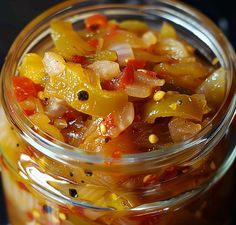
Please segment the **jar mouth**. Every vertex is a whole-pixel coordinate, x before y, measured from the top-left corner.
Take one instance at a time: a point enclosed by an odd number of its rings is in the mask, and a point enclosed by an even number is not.
[[[81,161],[89,163],[103,164],[105,162],[110,162],[112,158],[106,158],[98,154],[91,154],[77,148],[53,139],[46,134],[44,138],[31,128],[33,124],[27,117],[20,108],[18,104],[15,96],[11,89],[12,85],[11,79],[6,79],[16,73],[16,69],[20,62],[23,54],[27,52],[42,39],[49,30],[48,25],[49,21],[56,16],[63,18],[70,17],[72,22],[82,18],[78,12],[91,14],[101,10],[109,16],[117,10],[121,13],[126,9],[132,12],[145,13],[149,18],[157,16],[163,19],[171,21],[181,28],[185,27],[189,31],[197,38],[196,43],[200,41],[211,50],[218,59],[221,65],[225,69],[227,80],[227,92],[224,101],[216,114],[210,123],[205,127],[194,137],[186,141],[164,147],[160,149],[148,152],[135,154],[125,154],[122,158],[115,161],[115,165],[127,165],[131,163],[136,163],[155,160],[158,163],[166,162],[174,157],[183,155],[190,151],[194,146],[206,145],[205,151],[211,148],[217,142],[212,142],[207,145],[215,136],[223,136],[231,121],[235,113],[236,104],[235,87],[235,54],[233,49],[226,38],[213,22],[196,10],[182,3],[162,0],[149,0],[143,1],[139,0],[135,5],[116,4],[109,4],[109,1],[103,1],[98,3],[95,1],[70,1],[59,4],[48,10],[35,19],[20,33],[11,47],[2,70],[2,104],[8,118],[19,130],[22,137],[31,145],[46,155],[60,161]],[[73,6],[77,5],[77,15],[75,17],[70,11]],[[203,52],[207,57],[208,52]],[[188,21],[183,19],[188,17]],[[31,40],[32,36],[36,37]],[[35,36],[36,32],[39,35]]]

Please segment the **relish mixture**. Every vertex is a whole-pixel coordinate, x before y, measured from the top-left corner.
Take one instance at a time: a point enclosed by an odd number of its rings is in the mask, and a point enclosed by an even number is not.
[[[29,53],[25,55],[19,69],[19,76],[15,76],[13,80],[16,96],[25,113],[32,121],[36,130],[44,132],[59,140],[89,152],[98,152],[120,158],[124,153],[133,153],[157,150],[163,146],[191,138],[201,130],[208,122],[222,101],[225,94],[224,69],[214,69],[217,59],[210,64],[205,61],[195,53],[195,49],[179,37],[174,27],[165,22],[158,31],[152,29],[145,22],[133,20],[118,22],[114,20],[108,20],[105,15],[98,14],[85,19],[85,30],[75,31],[70,22],[55,20],[51,21],[51,35],[54,46],[43,54]]]

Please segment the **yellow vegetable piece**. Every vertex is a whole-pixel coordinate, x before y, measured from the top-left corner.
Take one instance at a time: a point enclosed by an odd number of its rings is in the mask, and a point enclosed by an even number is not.
[[[81,201],[87,202],[95,206],[113,208],[117,210],[123,210],[131,208],[135,202],[132,198],[132,197],[125,193],[121,193],[121,195],[118,193],[116,194],[110,191],[108,188],[90,184],[83,186],[82,185],[78,188],[73,185],[69,184],[62,184],[64,185],[51,181],[50,180],[50,185],[66,195],[69,195],[68,190],[72,189],[76,191],[77,193],[77,197],[74,197],[77,199]],[[113,197],[116,195],[116,198]]]
[[[173,64],[163,63],[158,64],[154,67],[154,71],[161,77],[165,79],[167,83],[170,83],[176,86],[182,87],[193,90],[199,86],[204,80],[204,78],[208,76],[209,72],[210,71],[208,67],[198,62],[181,62]]]
[[[97,78],[94,79],[95,74],[90,71],[88,77],[88,72],[82,68],[80,64],[67,63],[66,68],[66,73],[58,76],[51,76],[50,81],[46,84],[44,92],[44,97],[54,97],[65,100],[70,106],[79,111],[93,116],[106,117],[110,113],[118,110],[126,104],[128,100],[128,96],[123,92],[117,92],[104,90],[100,89],[96,83]],[[83,99],[79,99],[79,95],[81,94],[81,90],[85,98]]]
[[[156,55],[144,50],[140,49],[133,49],[134,54],[135,58],[135,59],[140,60],[142,60],[151,62],[155,63],[166,62],[174,61],[169,56],[165,55]]]
[[[143,33],[144,32],[148,30],[148,25],[144,22],[136,20],[126,20],[122,22],[119,25],[120,28],[123,29],[133,32]]]
[[[216,107],[216,106],[220,106],[222,104],[225,94],[226,83],[225,74],[225,70],[222,68],[221,68],[217,70],[208,77],[206,79],[197,89],[197,93],[200,93],[205,94],[207,101]]]
[[[79,55],[85,55],[89,53],[94,50],[87,42],[82,39],[76,31],[74,31],[71,23],[57,20],[53,20],[51,23],[51,34],[52,38],[57,50],[64,58],[69,60],[72,56]]]
[[[160,30],[159,37],[160,38],[175,38],[175,39],[177,38],[177,34],[175,28],[171,25],[168,23],[164,22]]]
[[[43,83],[43,78],[46,74],[42,60],[42,58],[38,55],[34,53],[29,53],[24,56],[22,63],[18,70],[19,70],[19,74],[22,76],[24,76],[30,79],[35,83],[39,84]]]
[[[117,61],[117,53],[115,51],[107,50],[103,50],[105,51],[101,51],[97,53],[94,55],[88,57],[89,61],[92,62],[100,60],[106,60],[113,61]]]
[[[182,94],[174,94],[172,95],[166,94],[162,100],[158,102],[156,102],[152,100],[147,103],[144,107],[144,120],[148,122],[148,123],[152,123],[154,122],[156,118],[161,117],[174,117],[172,116],[195,120],[198,121],[202,121],[202,117],[205,113],[209,112],[209,108],[207,107],[207,103],[205,99],[205,96],[201,94],[195,94],[191,96]],[[175,106],[177,107],[172,107]]]
[[[131,44],[129,45],[133,48],[141,48],[145,47],[143,40],[133,33],[128,31],[120,30],[116,30],[109,33],[104,39],[103,49],[106,49],[115,45],[120,44],[125,44],[123,43]]]
[[[30,119],[33,123],[33,124],[41,130],[55,138],[63,142],[64,140],[64,139],[58,128],[50,124],[49,125],[50,120],[47,115],[46,115],[42,113],[36,113],[31,116],[30,115]]]

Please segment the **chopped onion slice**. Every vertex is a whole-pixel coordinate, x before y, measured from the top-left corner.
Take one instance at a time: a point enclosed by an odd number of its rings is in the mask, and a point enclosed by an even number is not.
[[[112,45],[114,46],[110,47],[110,50],[113,50],[117,52],[118,58],[118,62],[121,66],[125,66],[126,65],[128,60],[136,58],[134,56],[134,55],[131,45],[126,43],[122,43],[124,44],[120,44]]]
[[[109,129],[108,132],[109,136],[113,138],[117,137],[122,132],[128,127],[131,125],[134,119],[134,108],[133,103],[129,102],[120,110],[115,112],[114,111],[112,115],[115,122],[115,126]]]
[[[163,39],[158,42],[157,42],[155,50],[156,53],[161,55],[166,54],[170,55],[175,58],[181,58],[188,57],[189,55],[187,50],[184,45],[184,44],[177,40],[172,38],[165,38],[167,39]]]
[[[165,80],[154,77],[153,77],[142,71],[136,71],[135,74],[135,80],[133,84],[127,85],[126,84],[125,91],[129,96],[140,98],[145,98],[149,97],[152,93],[154,88],[162,86],[165,84]]]
[[[144,33],[142,37],[142,39],[146,46],[148,47],[157,43],[157,38],[153,32],[149,31],[145,33]]]
[[[102,61],[97,61],[89,65],[88,68],[92,69],[102,80],[110,80],[114,78],[119,75],[120,71],[120,68],[118,63],[106,60],[100,60]]]
[[[47,115],[51,118],[57,118],[63,116],[65,112],[69,109],[69,107],[65,101],[54,97],[50,97],[52,98],[49,98],[47,104],[45,108],[45,114]]]
[[[195,123],[189,120],[177,117],[174,117],[169,123],[168,125],[171,137],[174,142],[178,142],[186,140],[192,137],[198,133],[201,129],[201,125],[197,123]]]
[[[59,55],[53,52],[46,52],[43,59],[43,63],[45,68],[45,71],[50,75],[55,76],[60,74],[64,72],[65,70],[65,60]]]
[[[135,80],[140,83],[145,84],[152,88],[155,87],[159,86],[163,86],[165,84],[165,80],[164,79],[160,79],[155,77],[153,77],[142,71],[139,71],[135,72]]]
[[[152,93],[152,88],[145,86],[147,85],[139,84],[132,84],[130,85],[126,85],[125,90],[125,91],[129,96],[134,97],[141,98],[145,98],[149,97]]]

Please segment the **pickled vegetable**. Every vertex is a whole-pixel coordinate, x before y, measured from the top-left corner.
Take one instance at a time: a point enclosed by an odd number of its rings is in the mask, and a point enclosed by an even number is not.
[[[155,125],[156,119],[160,120],[166,117],[172,121],[165,125],[173,141],[180,141],[189,138],[200,130],[200,125],[203,121],[204,115],[215,110],[215,106],[220,104],[224,95],[224,79],[221,71],[216,71],[212,74],[212,68],[201,58],[194,54],[194,49],[184,40],[179,37],[174,27],[169,23],[164,22],[159,31],[150,29],[146,23],[138,20],[110,21],[103,14],[95,14],[85,20],[85,30],[75,31],[71,23],[58,20],[51,21],[51,33],[56,50],[45,52],[43,59],[34,53],[26,55],[19,69],[20,77],[24,76],[30,80],[23,84],[30,88],[23,88],[16,84],[16,93],[26,114],[34,118],[34,114],[41,113],[49,125],[49,134],[63,138],[54,130],[58,128],[66,142],[90,152],[105,152],[109,154],[109,149],[112,145],[105,142],[103,138],[109,138],[112,144],[125,131],[131,129],[133,122],[139,119],[146,127],[147,123]],[[164,143],[154,132],[148,135],[155,138],[155,143],[147,136],[145,142],[149,149],[151,144]],[[177,130],[181,123],[186,130],[179,131],[180,136],[172,130]],[[127,142],[131,151],[139,148],[134,144]],[[38,96],[41,104],[29,100]],[[42,84],[42,91],[38,92],[36,84]],[[130,152],[126,146],[124,152]],[[54,126],[52,132],[50,126]]]
[[[219,107],[222,103],[225,95],[226,84],[225,75],[225,70],[222,68],[221,68],[217,70],[208,77],[206,79],[197,89],[197,93],[201,93],[205,95],[207,100],[209,103]]]
[[[197,121],[202,121],[202,119],[203,115],[209,111],[206,100],[204,96],[204,95],[199,94],[195,94],[191,96],[180,94],[167,94],[161,100],[156,102],[152,100],[146,103],[144,107],[144,120],[150,123],[154,123],[155,119],[159,117],[179,117],[187,119],[191,119]]]
[[[66,59],[70,60],[72,56],[79,55],[85,55],[91,53],[94,49],[75,32],[72,27],[72,24],[68,22],[65,22],[57,20],[53,20],[51,23],[51,35],[57,51]]]
[[[104,118],[106,116],[110,113],[119,109],[126,103],[128,99],[126,94],[121,92],[115,92],[103,90],[93,86],[93,80],[95,75],[92,72],[90,77],[85,73],[83,68],[79,64],[67,63],[65,74],[66,75],[62,74],[58,76],[50,76],[50,81],[46,84],[44,92],[44,97],[54,97],[65,100],[69,105],[79,111],[90,115],[102,117]]]
[[[45,77],[46,73],[46,72],[43,65],[42,58],[38,55],[34,53],[29,53],[24,56],[21,66],[18,68],[20,76],[24,76],[28,78],[34,82],[34,83],[39,84],[43,83],[43,78]]]

